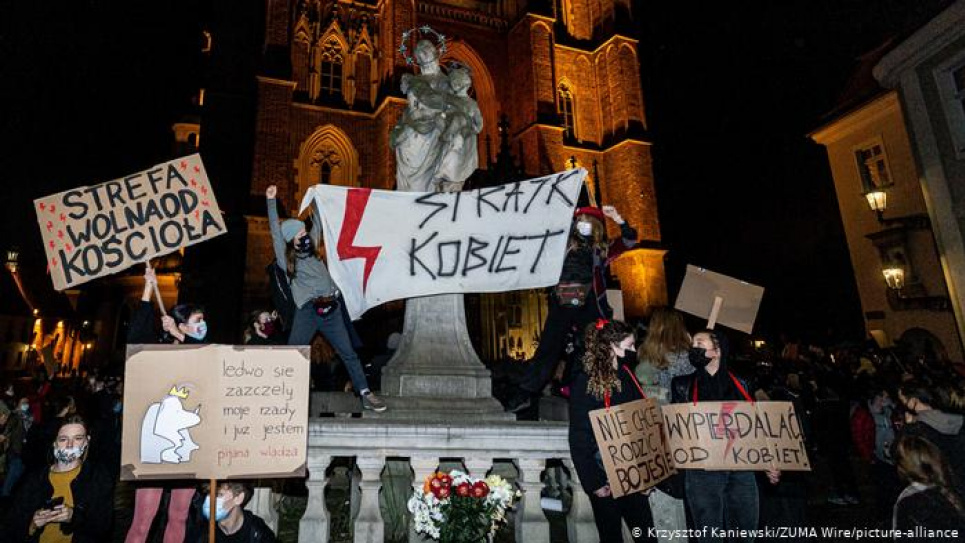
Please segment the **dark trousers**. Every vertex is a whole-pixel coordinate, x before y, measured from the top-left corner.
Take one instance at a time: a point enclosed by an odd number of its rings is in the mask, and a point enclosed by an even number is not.
[[[582,337],[585,327],[592,322],[596,321],[601,316],[595,300],[589,299],[585,305],[579,308],[561,307],[552,294],[549,298],[549,311],[540,338],[540,342],[532,359],[526,374],[520,384],[521,389],[532,394],[539,394],[549,381],[557,365],[562,358],[565,350],[567,334],[574,328],[578,337]]]
[[[317,315],[310,301],[296,311],[292,328],[289,338],[289,345],[309,345],[317,332],[321,332],[339,356],[346,367],[356,393],[360,393],[369,388],[361,363],[353,347],[352,337],[339,311],[333,311],[326,315],[322,316]]]
[[[713,534],[713,528],[731,530],[754,530],[758,529],[759,502],[757,485],[754,472],[687,470],[685,474],[686,499],[692,515],[694,529],[703,531],[698,539],[701,543],[710,542],[722,542],[727,539]],[[741,541],[752,542],[753,537]]]
[[[625,521],[633,536],[633,541],[656,541],[656,537],[651,537],[649,533],[653,523],[652,515],[647,497],[639,493],[618,498],[608,497],[601,498],[590,492],[589,497],[601,543],[608,542],[619,542],[623,541],[621,521]]]

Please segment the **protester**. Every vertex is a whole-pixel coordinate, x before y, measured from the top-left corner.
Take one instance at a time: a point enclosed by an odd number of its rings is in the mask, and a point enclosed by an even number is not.
[[[713,534],[713,528],[732,530],[754,530],[758,527],[759,513],[759,496],[754,472],[744,471],[710,471],[691,469],[685,471],[685,493],[696,530],[707,529],[698,540],[704,542],[725,540]],[[673,403],[721,401],[754,401],[748,393],[749,385],[730,371],[728,367],[728,348],[724,337],[712,329],[695,333],[689,355],[690,362],[696,369],[694,373],[673,378],[671,385]],[[771,484],[776,484],[780,477],[780,471],[770,470],[766,473]]]
[[[144,276],[145,283],[140,304],[132,316],[128,336],[128,344],[170,343],[175,344],[204,344],[207,330],[203,309],[193,304],[180,304],[171,309],[171,316],[162,317],[163,338],[159,339],[154,328],[154,314],[151,299],[157,280],[153,269],[147,265]],[[163,543],[183,543],[191,502],[195,489],[192,481],[165,481],[163,487],[152,483],[137,487],[135,494],[134,516],[125,543],[145,543],[165,489],[171,489]]]
[[[74,416],[63,421],[53,444],[53,463],[48,467],[30,472],[24,479],[13,499],[0,533],[10,541],[18,542],[37,541],[42,542],[102,543],[109,541],[113,516],[113,479],[106,469],[94,462],[88,461],[86,453],[89,445],[95,437],[89,434],[87,425],[80,417]]]
[[[893,405],[888,392],[883,386],[873,384],[865,394],[865,401],[856,406],[851,416],[852,436],[855,448],[861,458],[870,465],[872,481],[876,488],[875,497],[876,508],[879,517],[890,510],[898,493],[898,481],[891,450],[895,441],[895,433],[892,420]]]
[[[921,436],[907,435],[899,439],[896,449],[898,473],[907,484],[894,505],[893,528],[905,532],[921,528],[940,530],[956,530],[960,537],[965,531],[965,505],[960,494],[955,489],[951,480],[947,460],[936,445]],[[916,538],[915,541],[947,541],[947,538]],[[960,449],[956,454],[963,454]]]
[[[612,311],[606,300],[606,287],[607,267],[615,259],[636,244],[637,233],[611,205],[602,208],[584,207],[576,209],[559,282],[552,291],[549,309],[540,338],[539,344],[516,394],[506,403],[507,411],[517,413],[529,407],[549,381],[557,364],[563,356],[566,334],[573,328],[580,331],[599,318],[610,318]],[[607,244],[605,216],[621,227],[621,238]]]
[[[274,543],[276,539],[275,535],[262,519],[250,511],[243,509],[251,498],[253,490],[251,484],[231,480],[218,482],[217,490],[215,519],[217,523],[217,528],[215,534],[215,542],[234,543]],[[206,484],[202,489],[206,496],[201,511],[205,520],[210,519],[210,488]],[[208,541],[207,532],[204,540]]]
[[[273,184],[266,191],[268,218],[276,261],[280,265],[284,264],[297,310],[294,317],[288,343],[292,345],[308,345],[317,332],[321,332],[341,358],[350,376],[355,391],[361,396],[363,409],[381,412],[386,410],[387,405],[370,390],[360,360],[353,347],[351,336],[340,308],[341,301],[339,292],[324,263],[317,254],[317,246],[320,240],[321,224],[313,224],[311,233],[307,232],[303,222],[296,219],[279,220],[276,199],[277,189]]]
[[[24,472],[23,452],[26,434],[22,417],[20,410],[12,411],[4,402],[0,400],[0,424],[3,428],[3,432],[0,436],[0,445],[3,449],[6,457],[5,475],[0,495],[0,500],[5,500],[10,497],[15,486]]]
[[[636,382],[628,365],[634,363],[634,338],[632,328],[622,322],[600,319],[595,323],[587,326],[585,340],[586,348],[581,369],[577,367],[571,387],[569,414],[569,442],[574,466],[592,507],[595,521],[601,542],[622,541],[621,518],[631,529],[639,527],[640,532],[635,532],[634,541],[657,541],[648,532],[653,523],[649,504],[645,495],[637,493],[614,499],[604,470],[589,417],[590,411],[641,399],[643,392]]]
[[[963,430],[963,416],[942,411],[935,407],[937,398],[932,388],[919,381],[909,381],[902,385],[899,391],[899,399],[905,410],[905,419],[899,437],[910,436],[920,436],[935,444],[949,462],[950,481],[960,496],[965,494],[965,434]]]
[[[694,368],[689,361],[688,353],[692,339],[686,328],[682,314],[674,309],[667,307],[657,307],[652,312],[647,330],[647,334],[640,348],[637,367],[635,371],[638,379],[648,396],[664,404],[670,400],[670,388],[673,377],[692,373]],[[686,512],[683,499],[684,495],[683,482],[684,475],[681,471],[656,487],[649,497],[654,525],[662,534],[673,533],[672,531],[686,528]],[[671,540],[665,537],[657,537],[661,543]]]
[[[244,343],[247,345],[279,345],[283,343],[282,339],[280,335],[281,331],[278,325],[277,314],[263,310],[255,310],[249,317],[248,324],[244,333]]]

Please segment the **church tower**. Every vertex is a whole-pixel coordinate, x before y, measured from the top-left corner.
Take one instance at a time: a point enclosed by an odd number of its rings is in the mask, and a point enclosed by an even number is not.
[[[307,187],[319,183],[394,189],[395,163],[387,137],[406,104],[398,88],[401,75],[413,71],[401,49],[404,34],[428,26],[433,30],[421,36],[446,43],[443,64],[456,60],[472,69],[474,95],[486,123],[479,139],[480,169],[494,164],[496,143],[507,139],[527,177],[541,176],[573,167],[585,167],[590,173],[590,183],[604,204],[614,205],[640,233],[642,247],[622,257],[612,266],[623,289],[626,316],[644,316],[652,306],[666,304],[666,288],[650,151],[636,40],[633,36],[634,15],[628,0],[448,0],[423,2],[408,0],[267,0],[262,68],[257,81],[257,107],[251,189],[252,202],[271,184],[278,185],[280,202],[293,213]],[[479,318],[483,327],[484,358],[508,352],[510,343],[523,355],[529,355],[546,310],[545,297],[532,293],[508,294],[520,308],[496,310],[505,303],[482,300]],[[265,217],[248,216],[247,270],[263,270],[272,258]],[[246,309],[265,304],[268,282],[252,273],[246,280]],[[493,329],[500,311],[506,324]],[[619,233],[611,224],[610,235]]]

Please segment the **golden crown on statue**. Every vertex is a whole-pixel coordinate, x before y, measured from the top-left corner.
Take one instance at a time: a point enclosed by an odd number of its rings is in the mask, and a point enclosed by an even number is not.
[[[179,389],[176,385],[169,390],[168,395],[184,399],[187,399],[189,394],[187,387],[183,387]]]

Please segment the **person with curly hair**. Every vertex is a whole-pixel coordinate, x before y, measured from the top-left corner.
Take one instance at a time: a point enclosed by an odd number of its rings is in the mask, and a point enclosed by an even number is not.
[[[572,384],[569,408],[569,441],[572,459],[583,488],[589,498],[601,542],[622,541],[621,519],[630,529],[639,528],[633,541],[656,541],[649,533],[649,528],[654,525],[647,495],[639,493],[613,498],[593,432],[589,416],[591,411],[640,399],[644,396],[628,364],[635,358],[635,339],[632,328],[624,322],[600,319],[586,327],[585,338],[586,348],[581,367],[576,369]]]

